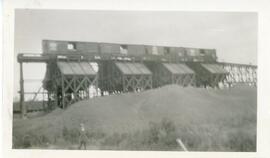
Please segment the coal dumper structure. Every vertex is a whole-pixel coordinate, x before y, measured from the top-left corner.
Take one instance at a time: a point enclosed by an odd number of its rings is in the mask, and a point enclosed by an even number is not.
[[[46,73],[43,82],[43,88],[47,91],[48,103],[51,106],[58,106],[64,108],[73,103],[90,97],[91,88],[101,95],[115,93],[136,92],[159,87],[169,84],[177,84],[181,86],[208,87],[219,87],[220,85],[229,87],[238,83],[256,86],[257,82],[257,66],[241,64],[218,62],[215,49],[206,49],[164,46],[141,45],[127,44],[88,42],[47,40],[43,40],[42,43],[43,50],[42,54],[27,54],[19,53],[18,60],[21,66],[20,91],[20,100],[22,116],[26,115],[27,111],[24,104],[24,91],[23,68],[23,63],[30,62],[41,62],[46,63]]]

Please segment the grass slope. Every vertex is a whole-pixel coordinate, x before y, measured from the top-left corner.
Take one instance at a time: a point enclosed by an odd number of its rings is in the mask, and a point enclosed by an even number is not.
[[[59,109],[42,117],[26,120],[14,120],[13,126],[13,132],[14,136],[21,136],[27,133],[32,132],[49,137],[56,136],[60,136],[64,127],[70,129],[78,128],[80,123],[83,122],[88,130],[99,130],[109,134],[118,133],[128,133],[133,132],[147,128],[150,122],[158,122],[164,118],[171,120],[176,126],[177,135],[182,138],[189,148],[193,150],[213,150],[217,151],[246,150],[256,150],[256,112],[257,96],[256,88],[244,87],[237,87],[230,89],[217,90],[213,89],[193,88],[191,87],[183,88],[176,85],[169,85],[158,89],[154,89],[139,93],[130,93],[101,97],[83,101],[76,103],[65,110]],[[231,145],[236,144],[236,146]]]

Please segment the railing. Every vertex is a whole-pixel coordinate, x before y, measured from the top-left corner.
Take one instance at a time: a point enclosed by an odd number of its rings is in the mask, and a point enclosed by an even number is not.
[[[256,86],[257,84],[257,66],[253,65],[242,64],[230,63],[218,63],[222,65],[225,70],[229,72],[229,73],[226,77],[226,78],[225,82],[229,84],[239,83],[250,84]]]
[[[184,56],[173,56],[169,54],[167,55],[156,55],[152,54],[136,55],[126,54],[106,53],[101,54],[99,53],[72,53],[74,54],[68,53],[45,53],[41,54],[27,53],[20,53],[17,58],[19,63],[20,62],[48,62],[51,60],[89,60],[93,61],[108,60],[130,61],[151,61],[172,62],[184,62],[188,61],[193,62],[203,62],[200,60],[196,60],[195,61],[196,57],[192,58],[188,58]]]

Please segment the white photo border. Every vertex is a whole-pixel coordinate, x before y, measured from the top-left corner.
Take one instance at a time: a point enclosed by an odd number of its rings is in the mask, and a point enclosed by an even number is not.
[[[53,157],[63,157],[67,158],[72,157],[132,157],[136,158],[141,157],[157,157],[163,158],[168,157],[177,158],[181,157],[190,158],[202,158],[206,157],[215,158],[226,158],[230,157],[237,158],[252,158],[256,157],[265,158],[270,154],[270,105],[269,100],[270,78],[268,66],[270,66],[268,61],[270,58],[270,6],[270,1],[264,0],[255,1],[243,0],[184,0],[97,0],[48,0],[44,1],[38,0],[5,0],[3,4],[4,9],[3,16],[3,61],[2,65],[3,71],[3,107],[2,111],[3,131],[3,151],[4,157],[25,157],[29,158],[36,157],[42,158]],[[258,12],[258,18],[258,78],[257,131],[257,152],[187,152],[176,152],[124,151],[80,151],[58,150],[38,150],[12,149],[12,112],[13,90],[13,81],[14,59],[14,27],[15,9],[24,9],[62,9],[85,10],[134,10],[138,11],[143,10],[154,10],[185,11],[205,11],[240,12]]]

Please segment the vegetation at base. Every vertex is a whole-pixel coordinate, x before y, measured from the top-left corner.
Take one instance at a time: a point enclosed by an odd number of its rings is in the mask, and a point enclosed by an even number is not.
[[[164,117],[160,122],[149,122],[149,126],[145,129],[129,133],[117,133],[109,134],[100,130],[87,130],[87,134],[88,138],[87,147],[89,149],[114,150],[150,150],[169,151],[182,150],[176,141],[177,138],[181,138],[183,142],[190,151],[211,151],[215,150],[220,151],[256,151],[256,135],[249,133],[244,130],[239,130],[228,132],[222,132],[222,129],[215,129],[199,127],[194,128],[188,127],[181,127],[178,131],[174,122]],[[13,148],[49,148],[53,145],[53,149],[77,149],[79,142],[79,129],[68,129],[67,127],[63,127],[61,135],[55,136],[52,140],[43,135],[38,135],[38,133],[31,132],[23,136],[13,136]]]

